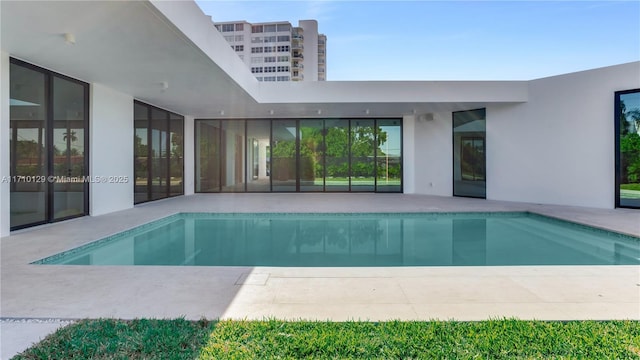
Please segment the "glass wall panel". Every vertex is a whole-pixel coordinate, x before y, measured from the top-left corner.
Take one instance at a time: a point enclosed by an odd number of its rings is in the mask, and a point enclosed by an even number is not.
[[[199,120],[195,122],[196,160],[196,192],[320,192],[325,191],[402,192],[402,119],[309,119]]]
[[[173,196],[182,195],[184,192],[183,175],[184,171],[184,145],[183,141],[184,137],[183,121],[182,117],[174,114],[170,114],[169,127],[169,158],[169,172],[170,170],[169,179],[169,196]]]
[[[616,178],[617,182],[616,191],[616,206],[621,207],[640,208],[640,89],[625,91],[616,93],[616,165],[617,171]]]
[[[220,144],[221,132],[219,120],[200,120],[195,122],[196,146],[196,159],[195,192],[219,192],[221,183],[220,178],[220,166],[221,162],[220,149]]]
[[[86,184],[81,177],[86,173],[85,168],[85,102],[85,87],[77,82],[73,82],[53,76],[53,175],[57,177],[53,185],[53,218],[56,219],[85,214],[85,190]]]
[[[453,192],[454,196],[460,196],[486,198],[486,168],[485,145],[486,113],[485,109],[480,109],[476,110],[453,112]]]
[[[167,174],[168,176],[168,150],[167,146],[168,128],[168,112],[152,108],[151,113],[150,129],[151,135],[151,167],[150,171],[151,177],[151,200],[161,199],[167,197],[168,187]]]
[[[245,166],[244,162],[245,142],[245,128],[244,121],[240,120],[229,120],[225,121],[221,121],[222,128],[221,147],[221,158],[222,164],[221,168],[222,192],[241,192],[245,191]]]
[[[246,163],[247,167],[247,191],[252,192],[268,192],[271,190],[270,177],[270,132],[271,122],[268,120],[249,120],[246,122],[247,132],[247,159]]]
[[[271,159],[272,165],[272,191],[277,192],[293,192],[297,191],[297,157],[296,120],[273,120],[272,125]]]
[[[323,138],[324,128],[324,120],[308,119],[310,120],[300,120],[299,136],[300,150],[300,191],[304,192],[311,191],[324,191],[324,142]]]
[[[382,120],[377,120],[377,147],[376,152],[377,165],[376,172],[377,170],[376,192],[399,192],[403,189],[401,188],[402,170],[402,157],[401,128],[399,119],[386,119]]]
[[[135,103],[134,106],[134,173],[135,178],[134,185],[134,203],[138,203],[150,200],[150,187],[148,174],[149,170],[149,163],[150,159],[148,155],[149,118],[148,107]]]
[[[10,174],[12,178],[10,186],[10,226],[14,228],[47,221],[47,181],[25,181],[28,180],[40,180],[47,177],[47,124],[46,120],[47,106],[46,85],[47,81],[44,73],[11,63],[10,68]]]
[[[326,119],[325,124],[325,191],[332,192],[330,191],[344,192],[349,191],[349,120],[339,119]]]
[[[351,120],[351,130],[350,134],[351,150],[351,172],[350,176],[352,192],[371,192],[375,190],[375,131],[374,120],[370,119],[359,119],[357,120]]]

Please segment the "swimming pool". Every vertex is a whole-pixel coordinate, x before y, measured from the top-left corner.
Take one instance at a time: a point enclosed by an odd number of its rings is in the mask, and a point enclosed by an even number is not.
[[[525,212],[494,213],[442,213],[278,214],[266,213],[252,214],[190,213],[176,214],[35,262],[41,264],[91,265],[238,266],[319,267],[408,266],[496,266],[519,265],[619,265],[640,264],[640,239],[633,237]]]

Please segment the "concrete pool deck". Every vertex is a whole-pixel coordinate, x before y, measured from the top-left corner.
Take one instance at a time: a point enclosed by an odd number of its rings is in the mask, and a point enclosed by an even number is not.
[[[95,217],[86,217],[16,232],[0,240],[1,254],[0,312],[2,332],[2,355],[4,359],[8,325],[17,326],[12,319],[71,319],[109,317],[130,319],[143,317],[170,318],[183,316],[189,319],[210,318],[262,319],[266,317],[293,319],[350,320],[435,319],[477,320],[501,317],[548,320],[597,319],[640,319],[640,266],[546,266],[353,268],[206,267],[29,265],[33,261],[177,212],[445,212],[468,211],[529,211],[640,237],[640,211],[623,209],[598,209],[503,202],[475,199],[396,194],[198,194],[139,205],[132,209]]]

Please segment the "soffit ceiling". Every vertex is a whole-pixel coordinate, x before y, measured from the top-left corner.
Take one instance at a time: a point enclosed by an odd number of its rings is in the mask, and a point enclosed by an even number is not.
[[[377,94],[384,93],[386,84],[364,83],[354,100],[327,101],[315,95],[319,93],[332,94],[339,83],[300,83],[296,86],[289,86],[278,92],[277,102],[269,94],[273,92],[272,84],[250,84],[248,92],[234,78],[238,73],[230,75],[217,64],[225,60],[238,61],[230,48],[225,46],[204,50],[206,44],[196,44],[179,29],[189,25],[169,20],[171,7],[166,4],[143,1],[1,1],[2,50],[15,57],[87,82],[99,83],[143,101],[181,114],[204,118],[351,117],[393,117],[413,113],[418,114],[469,109],[485,106],[490,101],[471,101],[475,96],[464,96],[462,101],[429,102],[427,97],[415,96],[407,101],[395,99],[383,103],[380,96],[374,96],[375,101],[363,101],[369,88]],[[74,33],[75,45],[65,42],[64,33]],[[195,7],[191,2],[177,2],[170,5],[177,7]],[[262,103],[250,94],[266,99]],[[345,82],[345,86],[352,87],[356,82]],[[232,70],[249,73],[246,68]],[[198,11],[194,16],[206,16]]]
[[[128,94],[132,94],[135,98],[184,114],[208,114],[213,109],[231,106],[237,103],[249,104],[256,102],[206,55],[199,51],[162,17],[149,2],[142,1],[1,1],[2,49],[12,56],[87,82],[95,82]],[[75,37],[75,44],[70,44],[65,41],[64,33],[72,33]],[[163,90],[163,83],[168,84],[168,88]]]

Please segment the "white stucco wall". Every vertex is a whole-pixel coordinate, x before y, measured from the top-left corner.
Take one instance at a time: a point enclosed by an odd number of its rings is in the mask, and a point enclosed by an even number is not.
[[[303,45],[304,67],[303,72],[305,81],[318,81],[318,24],[316,20],[299,20],[299,25],[303,30]]]
[[[184,116],[184,165],[184,195],[189,195],[194,194],[194,171],[195,161],[194,146],[195,148],[194,139],[194,116]]]
[[[433,114],[433,119],[426,120],[419,117],[415,122],[413,131],[415,159],[413,172],[415,177],[414,184],[414,191],[418,194],[423,194],[445,196],[452,196],[452,125],[451,112],[439,112]]]
[[[406,115],[403,117],[402,130],[403,131],[402,138],[402,154],[403,162],[402,166],[403,178],[403,192],[407,194],[415,193],[415,125],[415,115]]]
[[[9,152],[10,116],[9,100],[10,96],[10,79],[9,72],[10,68],[9,55],[4,52],[0,52],[0,134],[3,134],[0,137],[0,179],[10,176],[10,156]],[[10,227],[10,183],[0,180],[0,237],[9,235]]]
[[[133,207],[134,176],[133,169],[134,150],[133,145],[133,97],[96,83],[91,85],[90,145],[90,173],[92,177],[128,177],[128,182],[119,183],[110,181],[90,184],[90,215],[94,216]]]
[[[627,64],[534,80],[529,83],[529,99],[527,103],[487,107],[487,199],[606,208],[614,208],[614,155],[614,91],[640,88],[640,63]]]

